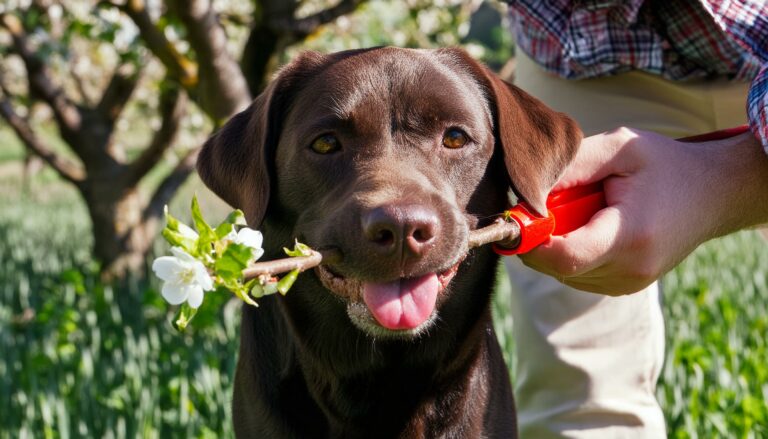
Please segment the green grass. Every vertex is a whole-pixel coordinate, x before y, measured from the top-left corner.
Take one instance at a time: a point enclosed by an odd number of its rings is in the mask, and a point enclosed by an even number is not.
[[[768,244],[754,232],[744,232],[726,238],[707,243],[663,280],[665,302],[664,307],[667,324],[667,360],[657,395],[664,408],[672,438],[690,437],[767,438],[768,434],[768,352],[766,336],[768,332]]]
[[[0,437],[210,437],[231,436],[230,405],[232,378],[236,359],[238,312],[234,303],[198,317],[196,331],[181,336],[169,326],[170,315],[155,283],[133,279],[120,286],[103,285],[97,278],[89,250],[89,226],[85,209],[70,191],[62,190],[60,196],[44,203],[3,192],[4,198],[0,203],[0,390]]]
[[[0,437],[228,437],[232,435],[229,404],[236,353],[238,316],[237,307],[230,304],[197,317],[194,332],[181,336],[170,329],[168,309],[158,295],[155,281],[130,280],[118,287],[99,283],[88,249],[90,244],[86,210],[69,188],[33,181],[33,197],[23,197],[16,176],[0,177]],[[768,326],[768,245],[753,232],[745,232],[705,245],[664,280],[668,343],[667,360],[658,392],[673,438],[768,438],[768,354],[765,337]],[[511,356],[514,340],[508,315],[509,296],[500,294],[495,311],[501,344]],[[194,183],[181,194],[174,211],[184,212],[195,187]]]

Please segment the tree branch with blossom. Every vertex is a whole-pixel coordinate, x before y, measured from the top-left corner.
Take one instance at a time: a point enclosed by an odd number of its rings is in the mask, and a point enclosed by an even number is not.
[[[264,253],[262,246],[263,238],[260,232],[247,227],[243,212],[239,210],[234,211],[220,224],[214,228],[207,223],[202,216],[196,197],[191,201],[192,219],[196,230],[182,223],[165,210],[167,224],[162,233],[164,237],[172,246],[172,256],[161,256],[154,261],[152,269],[163,282],[162,295],[172,305],[181,305],[174,320],[174,326],[180,330],[184,330],[202,304],[206,292],[230,292],[249,305],[258,306],[255,299],[277,293],[286,294],[300,273],[319,265],[341,261],[344,255],[338,250],[316,251],[297,241],[292,249],[283,249],[289,257],[263,262],[256,262]],[[520,231],[518,224],[499,217],[493,224],[470,232],[466,251],[493,242],[513,242],[519,237]],[[279,279],[274,275],[288,273]]]

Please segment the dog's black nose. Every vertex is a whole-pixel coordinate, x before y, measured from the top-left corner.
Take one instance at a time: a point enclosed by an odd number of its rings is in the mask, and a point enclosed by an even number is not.
[[[413,204],[405,205],[388,205],[375,208],[363,215],[362,221],[363,233],[371,244],[369,248],[383,256],[420,257],[433,245],[440,228],[439,218],[435,211],[425,206]]]

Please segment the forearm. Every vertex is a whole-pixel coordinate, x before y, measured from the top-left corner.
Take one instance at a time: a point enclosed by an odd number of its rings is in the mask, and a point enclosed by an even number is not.
[[[703,174],[700,182],[696,183],[709,194],[708,206],[697,211],[700,220],[710,223],[709,238],[720,236],[742,229],[768,223],[768,157],[761,144],[750,131],[741,135],[720,141],[697,145],[702,149],[699,156],[703,162],[699,168]],[[706,218],[711,213],[714,218]]]

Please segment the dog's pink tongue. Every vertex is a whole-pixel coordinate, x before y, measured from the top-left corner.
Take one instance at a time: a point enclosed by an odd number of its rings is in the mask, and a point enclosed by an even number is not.
[[[388,283],[364,283],[363,299],[377,321],[387,329],[412,329],[417,327],[429,318],[434,310],[439,287],[438,277],[434,272],[414,279],[402,279]]]

